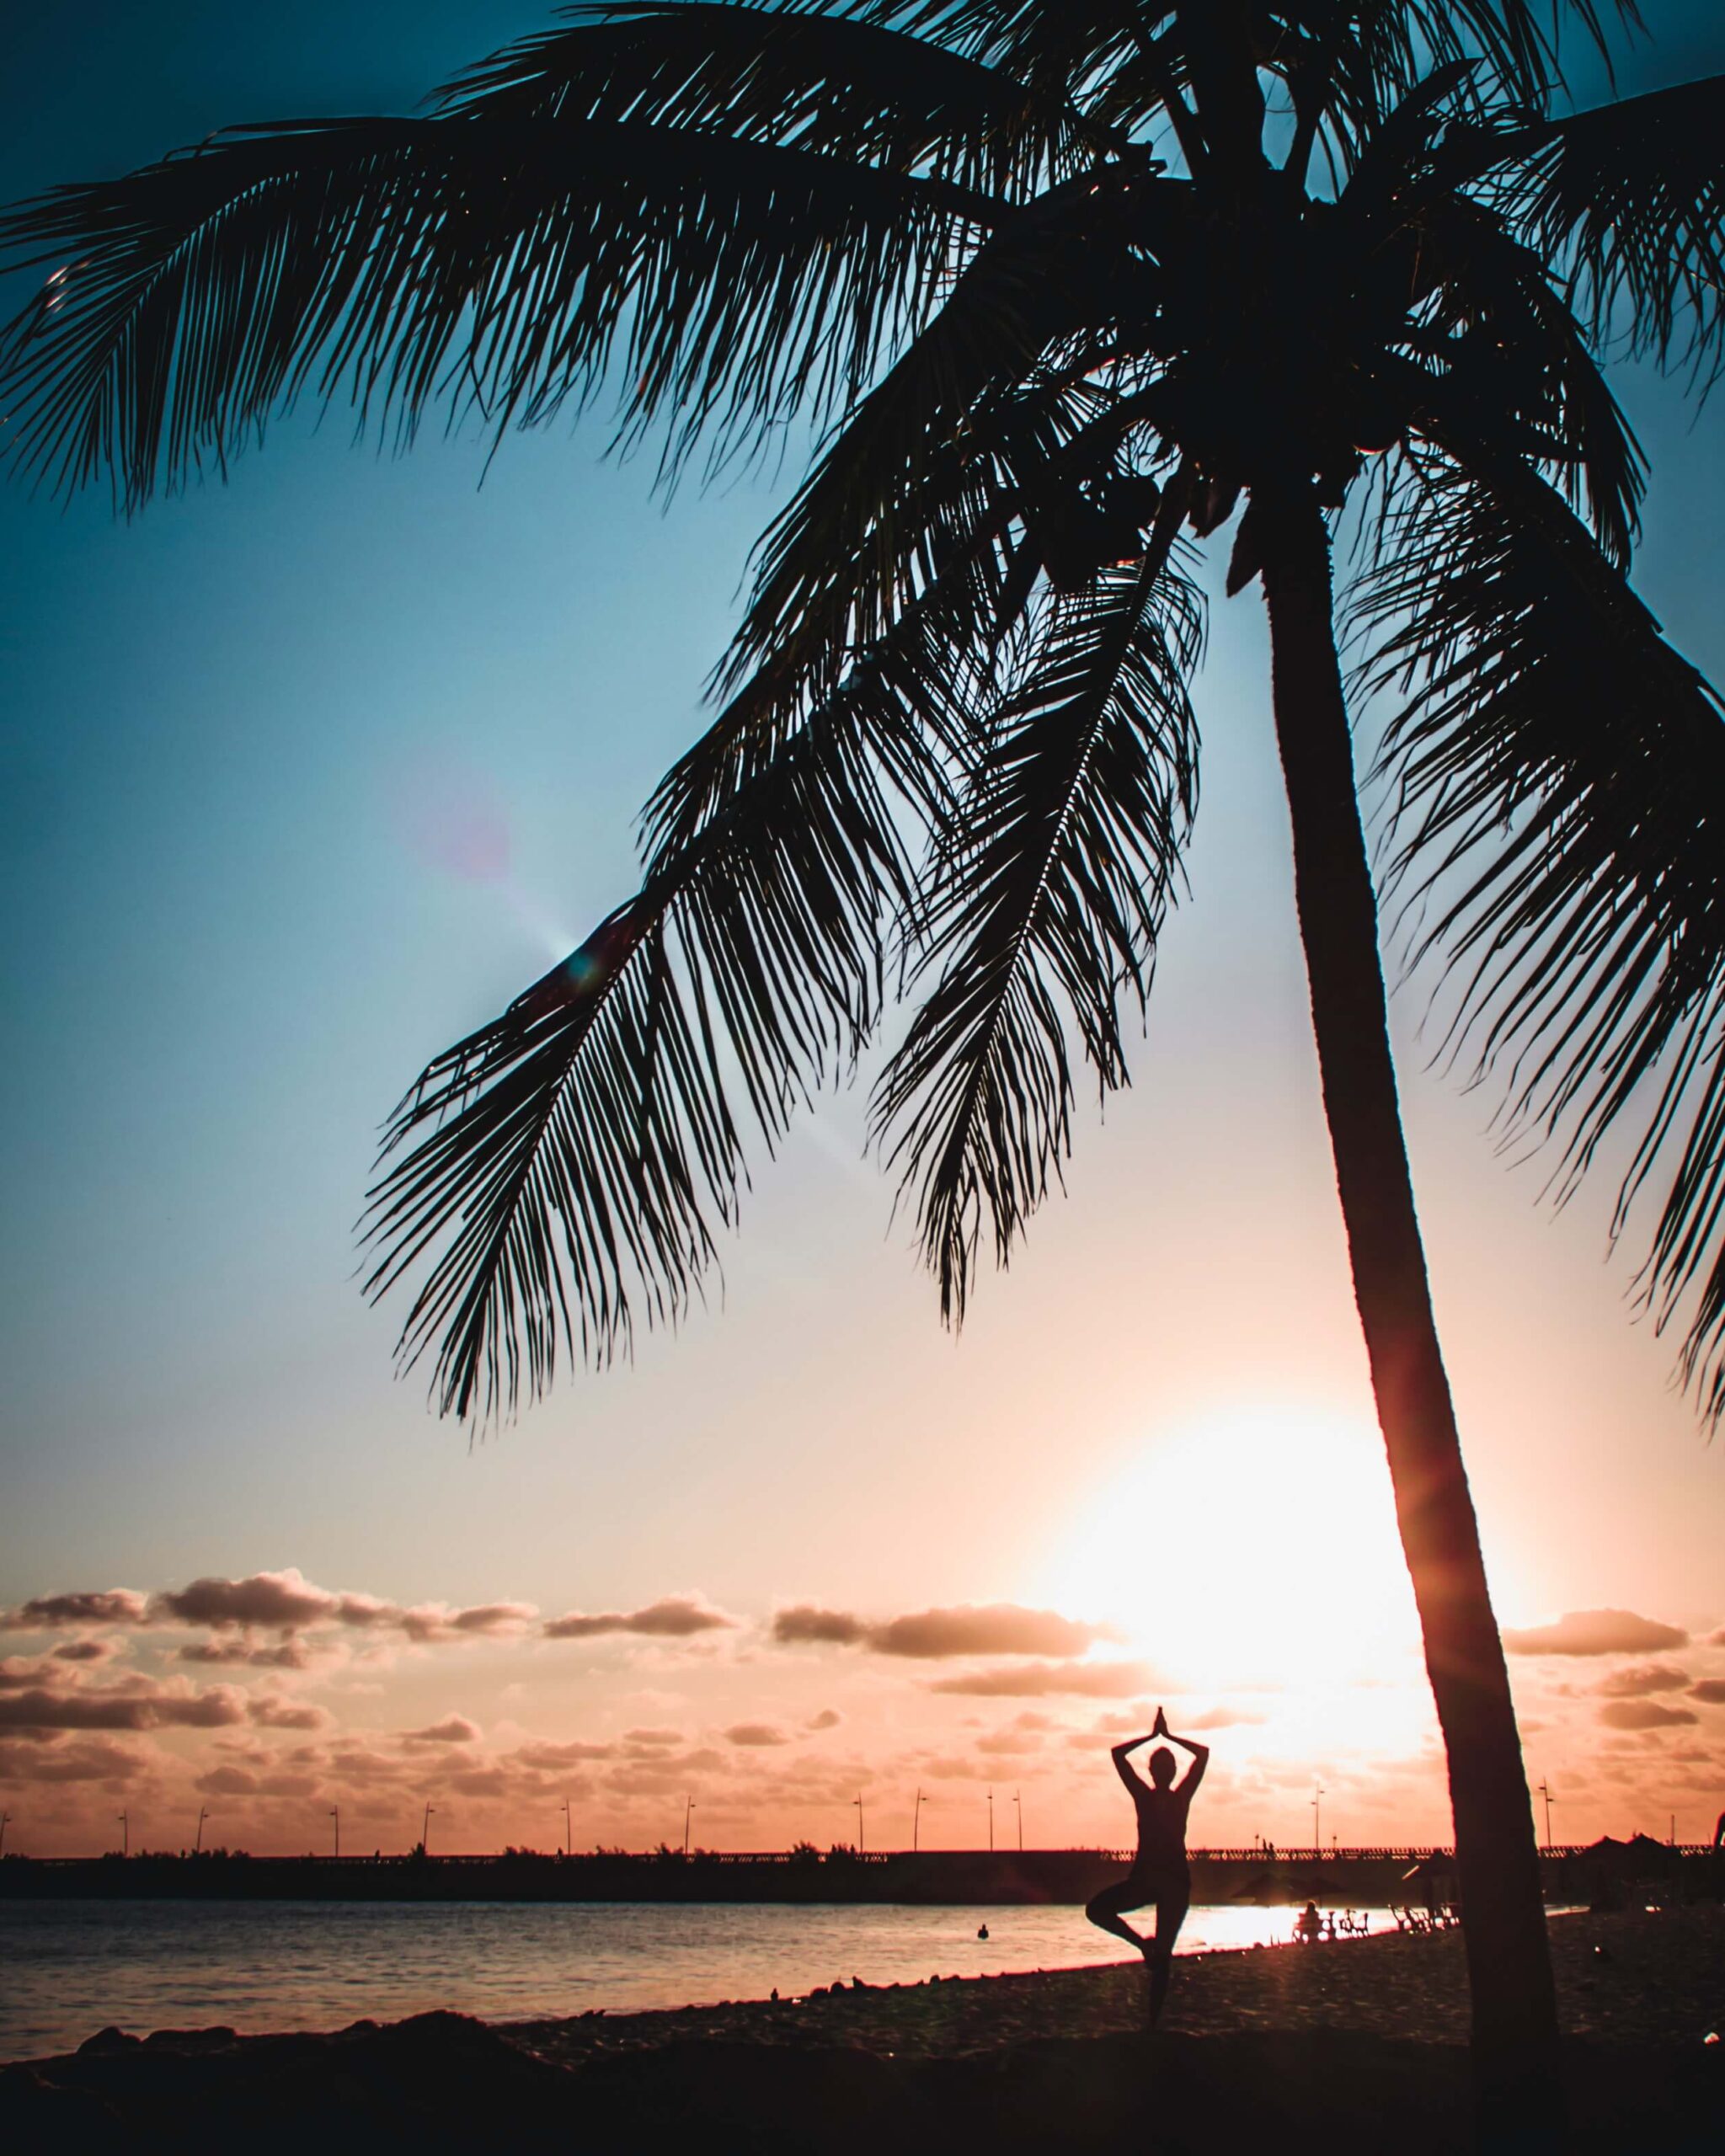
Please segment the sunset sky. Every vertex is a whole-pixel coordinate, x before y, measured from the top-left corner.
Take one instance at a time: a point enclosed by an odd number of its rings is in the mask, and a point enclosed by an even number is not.
[[[484,444],[430,435],[406,461],[380,456],[337,416],[283,424],[231,475],[124,525],[98,497],[59,504],[0,488],[0,677],[6,1413],[0,1450],[0,1775],[8,1847],[50,1854],[131,1844],[221,1843],[261,1850],[326,1847],[336,1803],[347,1848],[405,1848],[432,1802],[434,1849],[558,1845],[569,1799],[575,1846],[678,1841],[691,1795],[698,1843],[721,1849],[852,1840],[904,1847],[921,1785],[923,1846],[973,1847],[1023,1828],[1030,1845],[1119,1842],[1130,1823],[1105,1751],[1156,1709],[1215,1747],[1195,1841],[1309,1843],[1319,1778],[1326,1840],[1418,1842],[1448,1835],[1441,1768],[1350,1293],[1309,1033],[1257,593],[1216,604],[1199,699],[1206,759],[1189,893],[1169,926],[1131,1091],[1081,1123],[1068,1187],[953,1340],[862,1135],[867,1070],[757,1172],[707,1309],[474,1445],[390,1364],[399,1313],[361,1301],[353,1237],[379,1122],[429,1055],[497,1010],[631,889],[634,812],[700,721],[700,686],[732,622],[748,548],[797,466],[655,502],[648,466],[603,464],[604,424],[510,440],[480,483]],[[1407,1124],[1438,1305],[1533,1779],[1550,1783],[1557,1838],[1710,1833],[1725,1793],[1725,1454],[1669,1385],[1675,1345],[1633,1318],[1636,1226],[1610,1258],[1610,1165],[1562,1215],[1541,1204],[1542,1164],[1493,1150],[1493,1091],[1432,1068],[1418,978],[1395,1004]],[[455,67],[545,19],[538,0],[246,0],[27,10],[8,31],[0,199],[124,168],[245,118],[408,107]],[[1632,371],[1619,385],[1655,467],[1638,582],[1680,648],[1725,680],[1719,579],[1725,409]],[[1642,83],[1725,65],[1716,8],[1672,0]]]

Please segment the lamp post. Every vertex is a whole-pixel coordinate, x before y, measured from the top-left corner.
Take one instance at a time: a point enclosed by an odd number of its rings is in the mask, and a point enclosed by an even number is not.
[[[862,1795],[859,1792],[852,1801],[858,1815],[858,1854],[866,1854],[865,1816]]]
[[[562,1803],[565,1816],[565,1856],[572,1855],[572,1828],[569,1801],[566,1796]]]
[[[123,1857],[129,1857],[129,1815],[125,1810],[116,1816],[123,1829],[123,1844],[122,1852]]]
[[[334,1822],[334,1856],[339,1860],[340,1854],[339,1832],[339,1804],[331,1807],[330,1815]]]
[[[1321,1814],[1321,1801],[1325,1790],[1321,1782],[1314,1782],[1315,1792],[1312,1805],[1315,1822],[1314,1829],[1314,1845],[1315,1855],[1318,1862],[1322,1860]]]
[[[195,1839],[195,1854],[200,1854],[202,1828],[209,1815],[206,1808],[200,1807],[197,1821]]]
[[[1552,1845],[1551,1815],[1551,1807],[1553,1799],[1546,1780],[1542,1779],[1537,1792],[1543,1801],[1545,1817],[1545,1846],[1549,1852]]]
[[[689,1856],[692,1815],[694,1806],[692,1795],[686,1801],[686,1817],[682,1853],[686,1861]]]
[[[429,1858],[429,1820],[435,1810],[435,1806],[429,1801],[425,1804],[422,1825],[421,1853]]]
[[[987,1794],[988,1817],[988,1847],[991,1853],[994,1851],[994,1794],[991,1790]]]
[[[0,1810],[0,1856],[3,1856],[5,1829],[10,1820],[10,1813]]]
[[[918,1850],[920,1844],[920,1812],[927,1799],[920,1786],[917,1790],[913,1812],[913,1854]]]
[[[1023,1849],[1023,1825],[1022,1805],[1022,1792],[1015,1790],[1013,1800],[1017,1814],[1017,1845],[1020,1854]]]

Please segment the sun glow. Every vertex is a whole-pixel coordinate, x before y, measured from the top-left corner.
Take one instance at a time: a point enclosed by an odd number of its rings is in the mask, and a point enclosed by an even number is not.
[[[1146,1443],[1140,1457],[1089,1499],[1051,1557],[1046,1588],[1055,1605],[1114,1622],[1123,1634],[1123,1652],[1144,1657],[1171,1690],[1297,1692],[1419,1680],[1418,1625],[1410,1584],[1402,1562],[1382,1441],[1370,1425],[1322,1408],[1241,1404],[1177,1427]]]

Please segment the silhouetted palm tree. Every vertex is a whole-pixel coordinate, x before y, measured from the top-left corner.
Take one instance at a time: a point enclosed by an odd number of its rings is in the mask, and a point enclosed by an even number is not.
[[[1352,508],[1362,686],[1395,693],[1384,749],[1390,876],[1423,902],[1422,940],[1458,966],[1460,1035],[1507,1065],[1512,1110],[1556,1137],[1569,1177],[1626,1113],[1637,1134],[1623,1203],[1657,1171],[1668,1177],[1642,1285],[1662,1322],[1684,1303],[1686,1371],[1712,1417],[1725,1407],[1721,709],[1626,583],[1645,467],[1599,371],[1606,347],[1709,371],[1724,349],[1725,83],[1717,78],[1561,117],[1560,32],[1602,48],[1635,21],[1631,0],[862,0],[773,7],[626,0],[583,8],[457,80],[424,114],[235,130],[120,181],[62,189],[13,215],[5,237],[51,276],[12,330],[8,363],[16,459],[66,487],[111,472],[126,506],[226,460],[296,398],[350,403],[405,441],[438,404],[502,433],[622,384],[620,439],[659,431],[667,464],[746,455],[788,421],[828,425],[806,483],[766,534],[712,728],[661,782],[647,810],[643,884],[571,958],[427,1070],[393,1118],[371,1218],[377,1292],[417,1275],[403,1353],[432,1352],[445,1409],[483,1415],[542,1388],[574,1343],[596,1358],[683,1305],[734,1209],[747,1129],[776,1143],[794,1106],[868,1042],[894,989],[917,1007],[874,1092],[877,1136],[915,1196],[924,1247],[954,1322],[985,1232],[1003,1263],[1067,1150],[1078,1049],[1103,1091],[1124,1081],[1123,1010],[1142,1006],[1196,795],[1194,545],[1234,522],[1228,590],[1263,579],[1315,1032],[1354,1282],[1450,1768],[1482,2084],[1501,2118],[1548,2105],[1556,2027],[1528,1792],[1427,1283],[1402,1133],[1335,623],[1331,534]]]

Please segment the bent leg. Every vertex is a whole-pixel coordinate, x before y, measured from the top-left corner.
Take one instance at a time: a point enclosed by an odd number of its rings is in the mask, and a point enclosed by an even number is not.
[[[1143,1936],[1124,1921],[1124,1912],[1143,1906],[1143,1897],[1129,1880],[1102,1891],[1087,1905],[1086,1915],[1092,1924],[1134,1946],[1141,1954],[1148,1954],[1149,1945]]]

